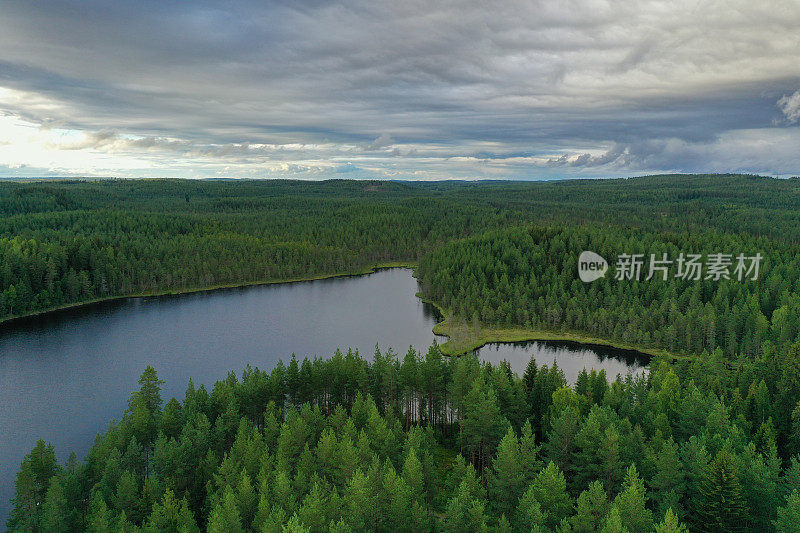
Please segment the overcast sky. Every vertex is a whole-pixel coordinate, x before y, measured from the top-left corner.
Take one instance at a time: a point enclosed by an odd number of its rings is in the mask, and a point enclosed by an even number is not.
[[[624,176],[660,172],[747,172],[787,176],[800,174],[800,3],[796,0],[703,0],[675,1],[532,0],[509,2],[414,0],[322,1],[70,1],[3,0],[0,4],[0,176],[86,175],[196,177],[456,179]]]

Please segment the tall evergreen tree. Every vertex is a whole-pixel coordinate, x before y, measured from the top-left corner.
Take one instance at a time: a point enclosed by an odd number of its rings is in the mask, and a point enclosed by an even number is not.
[[[490,497],[498,515],[511,516],[523,491],[524,473],[518,441],[514,432],[513,428],[509,427],[508,431],[499,444],[497,454],[492,463],[493,472],[489,484]]]
[[[734,460],[729,451],[721,450],[709,465],[700,487],[697,509],[698,526],[702,531],[725,533],[733,533],[746,531],[750,523],[750,517],[743,497],[737,469]]]

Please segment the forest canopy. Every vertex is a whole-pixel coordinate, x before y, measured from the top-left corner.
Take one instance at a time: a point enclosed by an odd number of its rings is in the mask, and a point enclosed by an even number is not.
[[[0,320],[99,299],[354,273],[382,264],[415,265],[423,294],[454,320],[480,328],[576,333],[657,352],[644,376],[606,376],[604,372],[583,372],[571,386],[555,364],[539,367],[533,361],[520,377],[506,364],[483,364],[473,355],[446,358],[437,344],[424,353],[376,352],[371,359],[350,351],[324,359],[292,359],[266,371],[250,367],[207,388],[190,382],[184,398],[163,402],[157,370],[146,368],[123,416],[98,437],[86,459],[57,463],[54,449],[41,440],[21,464],[9,527],[11,531],[509,531],[568,532],[796,531],[800,515],[800,181],[736,175],[682,176],[540,183],[211,181],[155,180],[0,183]],[[586,284],[577,277],[577,259],[585,249],[611,260],[620,254],[743,254],[763,257],[758,279],[688,279],[617,280],[610,276]]]
[[[532,226],[492,232],[450,243],[421,258],[417,272],[424,294],[455,314],[473,322],[549,330],[575,330],[637,346],[662,348],[671,352],[701,354],[720,350],[731,359],[753,357],[761,352],[764,341],[783,346],[800,341],[800,248],[744,233],[725,233],[714,230],[696,230],[689,232],[656,232],[613,226],[572,225],[568,226]],[[648,280],[646,268],[639,280],[617,279],[611,274],[586,284],[577,277],[579,254],[589,249],[612,261],[623,254],[672,258],[695,253],[704,257],[725,251],[727,255],[762,256],[758,279],[736,277],[732,266],[726,271],[729,278],[701,275],[699,280],[658,273]]]
[[[258,181],[132,180],[21,182],[0,182],[0,319],[102,298],[256,282],[275,281],[359,271],[382,262],[414,262],[452,240],[525,223],[597,223],[656,231],[713,231],[763,238],[791,253],[800,240],[797,218],[800,207],[800,181],[734,175],[683,176],[535,183],[501,182],[382,182],[337,180],[324,182]]]
[[[240,377],[232,373],[209,390],[190,382],[183,400],[162,401],[157,371],[146,368],[123,416],[96,440],[86,460],[57,464],[53,448],[40,440],[17,474],[14,507],[8,526],[13,531],[361,531],[444,531],[673,532],[794,531],[800,517],[800,371],[800,345],[785,353],[771,352],[734,370],[720,358],[675,363],[667,359],[653,360],[648,377],[618,376],[610,382],[604,372],[583,372],[571,388],[556,365],[537,367],[533,359],[521,377],[504,364],[492,366],[470,355],[446,359],[434,344],[426,353],[375,352],[371,362],[352,352],[336,352],[330,359],[292,359],[268,372],[248,367]]]

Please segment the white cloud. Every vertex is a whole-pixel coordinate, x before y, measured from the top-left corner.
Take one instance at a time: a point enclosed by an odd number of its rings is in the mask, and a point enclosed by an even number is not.
[[[800,89],[789,96],[785,95],[779,99],[777,103],[787,120],[791,123],[796,123],[800,118]]]

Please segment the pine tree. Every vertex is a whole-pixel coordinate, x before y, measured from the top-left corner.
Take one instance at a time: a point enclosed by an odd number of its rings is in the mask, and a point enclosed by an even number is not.
[[[331,521],[328,528],[328,533],[353,533],[353,528],[348,525],[344,520],[345,519],[341,519],[337,522]]]
[[[507,421],[501,416],[496,394],[493,388],[487,384],[482,377],[475,381],[471,390],[466,399],[464,418],[462,422],[463,438],[466,450],[471,452],[477,471],[482,472],[507,426]]]
[[[402,476],[409,488],[412,500],[417,501],[424,502],[425,498],[424,475],[423,466],[418,458],[415,448],[410,448],[403,465]]]
[[[689,533],[687,527],[679,521],[678,517],[673,513],[671,509],[668,509],[662,522],[656,526],[655,533]]]
[[[187,500],[184,498],[180,501],[175,498],[173,491],[168,489],[165,493],[162,501],[154,504],[152,512],[149,516],[145,530],[154,532],[179,533],[188,533],[199,532],[199,529],[191,512],[189,509]]]
[[[535,499],[539,504],[544,517],[544,524],[552,530],[566,517],[572,512],[573,504],[566,489],[566,481],[564,475],[554,463],[550,462],[536,477],[530,488]]]
[[[301,523],[313,531],[320,531],[324,529],[329,522],[327,510],[328,503],[327,498],[322,488],[319,483],[315,482],[312,486],[309,492],[303,500],[297,512],[297,515]]]
[[[669,509],[675,511],[680,509],[680,503],[686,487],[682,465],[677,444],[671,438],[664,442],[658,452],[653,454],[653,460],[656,472],[652,475],[649,484],[651,491],[651,496],[656,505],[659,514],[664,514]]]
[[[235,495],[230,486],[226,487],[220,502],[215,505],[210,514],[207,529],[208,533],[244,533],[238,509]]]
[[[497,515],[511,516],[523,491],[524,476],[518,442],[513,429],[510,427],[498,446],[497,454],[492,464],[493,473],[490,478],[489,489],[490,498],[494,506]]]
[[[295,513],[282,529],[282,533],[311,533],[312,530],[308,527],[304,525],[297,515]],[[211,531],[210,528],[209,526],[209,531]]]
[[[800,523],[800,490],[794,489],[787,499],[786,505],[778,508],[777,513],[777,518],[773,523],[777,533],[792,533],[796,532]]]
[[[545,516],[542,511],[541,506],[536,498],[536,492],[531,485],[520,499],[514,515],[514,523],[518,531],[528,531],[535,527],[544,527],[545,520]]]
[[[604,522],[602,529],[600,529],[600,533],[630,533],[627,527],[624,526],[619,509],[614,505],[612,505],[611,509]]]
[[[111,514],[102,496],[99,491],[93,491],[92,494],[87,517],[87,533],[112,533],[112,521]]]
[[[244,468],[241,473],[235,489],[236,495],[237,507],[244,527],[248,529],[254,518],[257,509],[258,501],[258,496],[255,491],[246,470]]]
[[[172,397],[165,405],[159,426],[161,431],[169,438],[179,438],[182,427],[184,423],[183,416],[182,407],[179,401]]]
[[[57,473],[59,468],[56,461],[54,450],[52,445],[45,444],[44,440],[39,440],[33,449],[23,460],[15,482],[15,494],[13,500],[13,506],[7,526],[9,530],[36,531],[40,522],[42,510],[51,479]]]
[[[456,533],[462,533],[480,531],[486,528],[487,518],[485,514],[485,501],[481,499],[473,497],[470,493],[469,485],[466,481],[462,481],[455,495],[449,500],[446,508],[443,526],[445,531]]]
[[[113,507],[118,512],[124,511],[131,520],[136,522],[141,515],[143,504],[139,489],[139,485],[135,475],[128,471],[124,471],[118,482],[113,500]]]
[[[725,533],[734,533],[744,531],[749,527],[750,519],[743,496],[736,467],[733,458],[727,450],[722,450],[708,467],[705,475],[701,483],[697,513],[698,525],[702,531]]]
[[[520,464],[523,474],[523,481],[522,486],[527,487],[532,483],[538,473],[541,469],[541,461],[538,456],[540,447],[536,445],[534,433],[530,421],[526,421],[523,425],[519,442],[519,458]]]
[[[129,404],[130,410],[135,407],[136,402],[140,402],[150,413],[154,413],[159,412],[162,402],[160,391],[164,381],[158,379],[157,373],[153,367],[148,365],[143,372],[139,379],[140,389],[132,394]]]
[[[576,447],[575,443],[576,437],[580,428],[580,416],[577,410],[570,407],[562,410],[551,423],[552,429],[548,432],[546,442],[544,445],[546,456],[557,463],[561,469],[566,475],[571,477],[576,468],[575,459]]]
[[[574,533],[591,533],[599,530],[609,510],[610,505],[608,501],[608,497],[602,485],[599,481],[594,481],[578,496],[576,514],[571,518],[570,522]]]
[[[377,498],[375,493],[376,485],[370,477],[364,474],[361,469],[357,469],[345,488],[343,496],[343,502],[349,524],[356,530],[376,530],[379,519],[379,512]]]
[[[627,471],[622,491],[617,496],[614,501],[613,506],[619,513],[622,523],[630,533],[651,533],[653,526],[652,512],[646,508],[646,490],[642,481],[639,477],[635,466],[631,465]]]
[[[66,532],[70,529],[67,520],[67,511],[68,503],[65,497],[61,483],[58,478],[58,476],[54,476],[47,491],[42,513],[42,518],[41,522],[43,531],[58,533]]]

